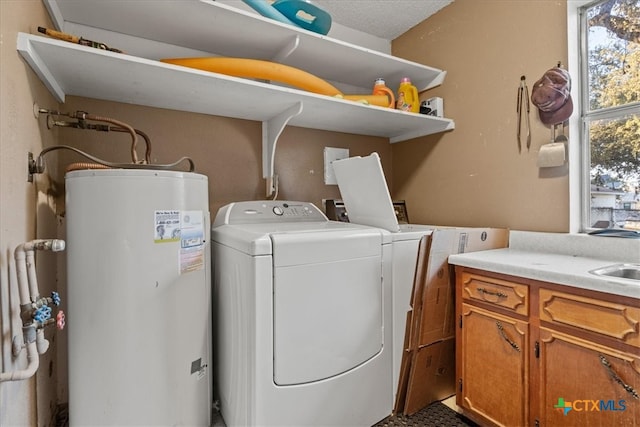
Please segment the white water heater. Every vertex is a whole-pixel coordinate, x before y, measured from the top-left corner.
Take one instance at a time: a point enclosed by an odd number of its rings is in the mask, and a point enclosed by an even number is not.
[[[211,355],[210,226],[207,177],[200,174],[159,170],[94,169],[69,172],[66,176],[67,264],[68,275],[67,306],[70,426],[108,425],[209,426],[212,404]]]

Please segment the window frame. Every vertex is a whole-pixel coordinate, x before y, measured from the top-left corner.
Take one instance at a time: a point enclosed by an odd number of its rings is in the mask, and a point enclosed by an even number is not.
[[[600,0],[567,0],[567,41],[569,70],[577,70],[572,74],[579,77],[572,82],[571,94],[574,104],[575,111],[569,121],[569,129],[570,135],[577,135],[577,138],[571,138],[578,143],[569,144],[570,226],[570,233],[586,233],[597,229],[590,226],[591,197],[590,172],[591,167],[590,156],[590,145],[587,140],[589,123],[598,120],[619,117],[625,113],[637,111],[640,104],[636,103],[618,107],[611,107],[592,112],[585,107],[589,105],[588,92],[588,70],[585,64],[588,58],[587,43],[587,34],[583,30],[586,18],[586,11],[591,5],[595,4]]]
[[[575,113],[569,118],[569,134],[571,139],[578,143],[568,143],[569,171],[569,225],[571,234],[585,232],[582,228],[584,207],[584,203],[590,201],[584,197],[583,171],[584,151],[580,149],[586,144],[582,143],[584,136],[581,130],[582,97],[581,96],[582,78],[572,80],[571,94],[574,104]],[[580,51],[580,33],[579,12],[582,7],[594,0],[578,0],[576,1],[567,1],[567,32],[568,66],[569,70],[580,70],[580,62],[582,55]]]

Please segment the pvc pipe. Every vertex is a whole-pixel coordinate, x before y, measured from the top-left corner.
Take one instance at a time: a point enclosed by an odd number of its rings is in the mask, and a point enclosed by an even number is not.
[[[57,239],[38,239],[28,242],[24,243],[15,249],[18,250],[21,246],[23,251],[42,250],[49,250],[53,252],[57,252],[61,251],[65,249],[65,241]]]
[[[23,248],[25,244],[18,246],[15,250],[14,255],[16,266],[16,272],[18,281],[19,295],[20,304],[27,304],[31,302],[29,296],[28,278],[26,262],[26,254]]]
[[[36,339],[36,347],[39,354],[45,354],[48,349],[50,344],[48,340],[45,338],[43,329],[39,329],[37,330]]]
[[[29,302],[33,303],[37,302],[40,298],[37,276],[35,265],[35,256],[33,248],[29,247],[30,248],[25,250],[26,256],[27,275],[29,288],[30,300]],[[43,354],[49,349],[49,341],[45,338],[43,328],[38,328],[36,336],[36,346],[39,354]]]
[[[62,240],[53,239],[45,240],[39,239],[24,243],[15,248],[14,254],[21,310],[23,306],[36,302],[39,298],[39,293],[36,276],[34,250],[50,250],[55,252],[64,250],[66,243]],[[23,380],[32,377],[39,367],[39,354],[45,353],[50,343],[44,337],[43,329],[37,329],[33,321],[25,323],[23,318],[23,338],[26,344],[28,366],[24,369],[0,374],[0,382]]]
[[[15,381],[27,379],[34,375],[39,367],[39,355],[37,350],[37,346],[35,342],[32,342],[27,345],[27,354],[28,364],[27,368],[22,370],[18,370],[6,373],[0,373],[0,382],[7,381]]]
[[[35,268],[35,261],[34,250],[49,250],[56,252],[64,250],[65,246],[64,240],[52,239],[40,239],[24,243],[15,248],[14,254],[19,288],[20,305],[28,304],[36,301],[39,297],[39,293]]]
[[[31,303],[29,292],[28,275],[26,261],[25,244],[21,244],[15,250],[14,255],[16,266],[16,271],[18,282],[20,306]],[[14,381],[26,379],[34,375],[39,366],[39,354],[37,350],[37,343],[34,341],[27,344],[27,355],[28,365],[26,369],[4,373],[0,373],[0,382],[5,381]],[[23,327],[23,336],[25,331]]]

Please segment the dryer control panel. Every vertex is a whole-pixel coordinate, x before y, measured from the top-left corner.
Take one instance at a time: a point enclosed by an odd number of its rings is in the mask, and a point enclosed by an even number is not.
[[[322,211],[313,204],[308,202],[270,200],[268,201],[247,201],[231,203],[221,208],[218,212],[214,221],[214,226],[224,225],[262,223],[279,222],[322,222],[329,221]]]

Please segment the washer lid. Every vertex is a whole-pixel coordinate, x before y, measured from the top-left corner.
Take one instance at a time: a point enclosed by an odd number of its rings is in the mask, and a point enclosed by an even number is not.
[[[350,222],[381,228],[393,232],[401,231],[397,219],[378,154],[374,152],[370,155],[365,157],[360,156],[337,160],[332,163],[341,195],[347,211]]]

